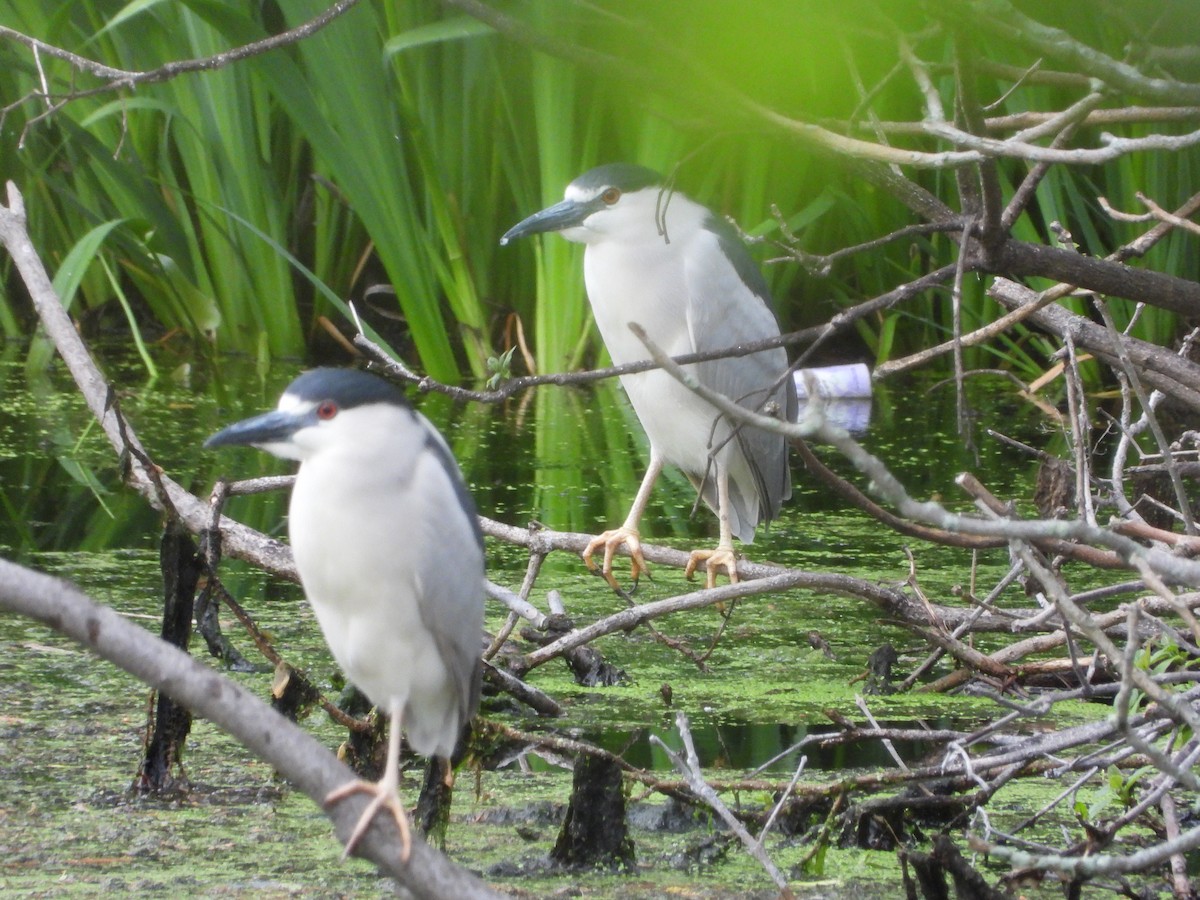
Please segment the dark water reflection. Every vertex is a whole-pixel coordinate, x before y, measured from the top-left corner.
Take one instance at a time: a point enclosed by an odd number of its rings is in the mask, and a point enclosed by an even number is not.
[[[624,517],[648,456],[645,440],[619,389],[611,381],[594,390],[548,388],[493,406],[459,404],[434,393],[414,399],[447,435],[484,515],[519,525],[534,519],[560,530],[594,531]],[[155,514],[118,484],[117,462],[60,363],[31,376],[25,371],[19,346],[9,345],[0,358],[0,486],[3,502],[0,543],[6,552],[148,546],[156,540]],[[217,476],[286,472],[289,465],[247,448],[216,455],[199,449],[204,438],[230,421],[271,406],[300,367],[280,363],[261,378],[250,360],[222,360],[219,372],[147,382],[133,360],[118,359],[106,363],[126,414],[158,464],[184,485],[203,493]],[[911,385],[878,387],[868,432],[859,439],[886,462],[917,497],[938,494],[954,500],[953,476],[966,469],[975,472],[1000,496],[1025,495],[1034,468],[1030,459],[977,432],[967,441],[954,432],[954,388]],[[698,537],[716,533],[714,517],[703,508],[692,517],[693,489],[679,473],[667,471],[644,521],[646,537]],[[773,548],[787,542],[803,517],[809,534],[826,532],[813,513],[845,510],[843,502],[824,491],[794,463],[795,496],[781,521],[759,537],[759,545]],[[1003,424],[1019,436],[1037,432],[1044,425],[1033,408],[978,379],[968,384],[978,421]],[[840,472],[848,469],[827,453],[825,461]]]
[[[720,772],[761,772],[764,778],[793,773],[803,755],[807,772],[832,772],[893,766],[895,760],[878,740],[822,747],[812,739],[819,735],[835,735],[840,730],[833,726],[813,726],[730,721],[717,724],[701,721],[691,723],[691,733],[699,761],[706,771],[712,770],[720,778]],[[615,730],[586,732],[586,738],[638,767],[655,770],[668,770],[671,766],[663,751],[651,743],[648,732],[633,735]],[[893,748],[906,763],[912,765],[944,745],[910,740],[893,740]],[[654,731],[674,751],[683,746],[678,736],[665,729]],[[880,722],[882,727],[914,728],[914,723],[908,720],[896,723]],[[957,727],[965,723],[928,723],[931,728]],[[812,740],[801,748],[798,744],[805,738]]]

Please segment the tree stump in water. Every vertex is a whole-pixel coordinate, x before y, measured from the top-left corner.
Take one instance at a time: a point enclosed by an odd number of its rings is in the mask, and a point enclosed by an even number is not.
[[[613,868],[633,866],[634,860],[633,841],[628,837],[621,767],[610,761],[588,756],[578,756],[575,763],[572,793],[563,825],[550,856],[553,861],[561,865],[574,868],[605,866]]]

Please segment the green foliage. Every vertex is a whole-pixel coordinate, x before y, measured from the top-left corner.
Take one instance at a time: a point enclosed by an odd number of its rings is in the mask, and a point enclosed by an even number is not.
[[[804,858],[802,869],[805,875],[815,878],[823,877],[826,873],[826,858],[829,845],[827,841],[822,841],[814,847],[815,851]]]
[[[536,3],[506,9],[521,27],[578,49],[574,59],[543,53],[431,0],[399,4],[367,0],[292,47],[135,89],[82,95],[50,113],[33,99],[13,107],[5,117],[0,166],[25,192],[34,242],[53,270],[69,262],[78,318],[117,322],[147,340],[162,331],[189,335],[203,345],[273,358],[306,355],[323,316],[351,329],[347,301],[392,295],[403,328],[385,327],[389,311],[359,310],[395,347],[439,379],[488,378],[500,323],[513,313],[522,321],[539,371],[603,361],[584,299],[579,248],[552,236],[500,249],[496,239],[513,222],[559,198],[566,183],[593,164],[624,158],[675,173],[680,187],[734,218],[761,242],[752,249],[764,261],[785,236],[771,212],[776,206],[804,252],[821,254],[876,238],[913,222],[912,212],[857,173],[749,120],[735,94],[802,121],[911,120],[921,117],[921,99],[896,68],[895,30],[923,27],[905,3],[763,4],[753,16],[726,4],[697,3],[681,32],[673,6],[642,5],[633,18],[618,4]],[[328,6],[326,0],[250,5],[231,0],[56,4],[0,0],[0,22],[110,66],[145,72],[172,61],[211,56],[305,22]],[[1103,214],[1096,197],[1136,212],[1139,189],[1169,206],[1188,195],[1196,153],[1128,155],[1105,167],[1053,167],[1012,231],[1020,240],[1051,241],[1050,222],[1060,222],[1083,254],[1105,255],[1141,230]],[[839,260],[828,274],[812,274],[794,262],[766,267],[779,315],[787,329],[803,327],[955,259],[958,245],[944,234],[895,242]],[[885,361],[950,336],[950,293],[938,289],[857,323],[860,353]],[[0,45],[0,93],[9,104],[46,81],[57,93],[94,85],[63,61],[8,42]],[[1071,86],[980,76],[977,87],[990,116],[1063,107],[1079,96]],[[1019,329],[991,345],[966,350],[968,366],[1009,366],[1032,378],[1053,349]],[[946,98],[953,95],[952,44],[945,32],[926,31],[914,46]],[[1185,277],[1200,275],[1183,235],[1172,235],[1153,250],[1144,264]],[[1137,317],[1134,335],[1167,344],[1179,331],[1174,315],[1150,308]],[[998,311],[974,278],[963,289],[964,329],[989,321]],[[0,329],[11,335],[27,327],[10,271],[0,287]],[[971,36],[977,56],[1023,67],[1032,62],[1000,38]],[[954,171],[905,173],[953,206],[959,192]],[[1088,40],[1119,56],[1126,34],[1100,21],[1080,24]],[[1001,159],[994,167],[1006,201],[1029,172],[1025,162]],[[1112,303],[1119,326],[1132,320],[1132,303]]]
[[[486,385],[489,390],[494,390],[506,380],[512,377],[511,368],[512,357],[517,348],[514,346],[498,356],[489,356],[487,360],[487,370],[489,375]]]
[[[1128,772],[1111,765],[1101,786],[1084,798],[1077,798],[1073,807],[1077,816],[1083,821],[1095,823],[1105,814],[1114,808],[1127,809],[1135,804],[1138,785],[1147,777],[1156,774],[1159,769],[1148,764]],[[1172,638],[1149,640],[1137,650],[1133,662],[1134,666],[1152,676],[1160,676],[1170,671],[1195,665],[1195,659]],[[1131,687],[1128,706],[1130,712],[1140,709],[1145,701],[1145,695],[1138,689]]]
[[[1172,670],[1183,668],[1194,668],[1196,662],[1187,651],[1180,647],[1174,639],[1164,638],[1148,641],[1139,648],[1134,658],[1134,666],[1152,676],[1160,676]],[[1142,691],[1136,688],[1130,689],[1129,707],[1131,711],[1139,709],[1145,700],[1145,696]]]
[[[1172,669],[1193,664],[1195,661],[1187,651],[1180,647],[1176,641],[1168,638],[1148,641],[1140,647],[1134,658],[1134,666],[1152,675],[1161,675]]]
[[[1156,775],[1157,769],[1152,766],[1143,766],[1127,773],[1114,765],[1109,767],[1099,788],[1089,794],[1086,800],[1082,798],[1076,799],[1073,808],[1076,815],[1080,820],[1095,825],[1107,814],[1132,807],[1136,803],[1135,791],[1139,783],[1148,776]]]

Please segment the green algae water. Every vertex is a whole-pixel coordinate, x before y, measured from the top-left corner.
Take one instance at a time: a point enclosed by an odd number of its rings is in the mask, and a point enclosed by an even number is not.
[[[43,627],[8,614],[0,619],[0,893],[83,897],[110,891],[277,896],[356,896],[390,892],[393,886],[362,861],[339,862],[340,849],[321,811],[207,721],[195,721],[183,761],[190,792],[161,800],[134,797],[129,791],[142,752],[149,689]],[[546,721],[501,700],[485,700],[482,717],[527,731],[552,731],[594,742],[668,778],[673,773],[651,734],[676,747],[675,713],[689,715],[702,763],[711,778],[763,777],[786,781],[798,763],[797,740],[832,729],[827,709],[858,719],[855,701],[870,652],[886,642],[896,646],[901,674],[925,658],[926,646],[858,599],[794,591],[739,602],[702,669],[641,630],[602,638],[596,646],[627,678],[612,688],[580,688],[559,662],[536,669],[529,680],[564,704],[564,717]],[[117,462],[59,366],[30,379],[13,352],[0,368],[4,413],[0,435],[0,553],[66,579],[156,633],[162,607],[157,551],[160,518],[117,479]],[[543,866],[570,792],[571,773],[552,756],[522,751],[496,766],[461,772],[447,842],[449,854],[495,883],[541,896],[572,888],[589,897],[774,896],[759,868],[710,823],[665,829],[663,797],[634,787],[629,798],[638,869],[626,875],[557,875]],[[461,406],[435,395],[416,399],[452,443],[483,514],[519,527],[536,520],[554,529],[597,532],[623,518],[645,465],[645,443],[619,390],[609,384],[592,391],[548,389],[497,407]],[[287,471],[287,465],[252,451],[217,456],[199,449],[204,438],[228,422],[271,406],[296,369],[283,366],[261,378],[249,363],[222,363],[220,380],[176,367],[176,377],[150,382],[118,361],[108,366],[126,413],[154,460],[202,496],[219,476],[243,477]],[[954,432],[952,388],[907,387],[879,393],[864,442],[905,480],[912,494],[953,500],[953,476],[973,471],[1000,497],[1029,497],[1034,463],[980,434],[974,449]],[[784,515],[743,551],[752,559],[900,584],[909,576],[908,542],[827,495],[797,464],[795,494]],[[341,681],[300,590],[228,560],[222,577],[283,654],[334,698]],[[894,896],[900,881],[895,855],[834,848],[827,852],[823,876],[791,876],[814,895]],[[663,478],[644,520],[644,539],[687,549],[715,536],[715,518],[704,508],[692,517],[693,491],[680,475]],[[556,553],[547,560],[530,600],[545,610],[547,590],[556,589],[577,625],[621,609],[622,602],[572,556]],[[979,584],[993,584],[1009,565],[1005,551],[977,555],[921,545],[910,547],[921,587],[934,602],[950,604],[972,564]],[[883,724],[967,727],[996,713],[984,698],[913,695],[870,696],[871,711]],[[807,778],[827,780],[887,761],[882,747],[808,751]],[[707,649],[721,629],[721,614],[709,608],[661,619],[655,626],[697,650]],[[1018,436],[1044,426],[1032,407],[971,387],[985,421],[1004,421]],[[284,495],[234,498],[226,511],[263,531],[283,534]],[[515,590],[525,572],[525,551],[488,540],[489,577]],[[668,597],[689,589],[680,572],[659,568],[639,589],[639,602]],[[809,848],[798,839],[781,837],[768,848],[783,872],[799,865]],[[346,734],[318,711],[302,723],[332,749]],[[260,696],[269,696],[272,673],[261,670],[231,675]],[[252,661],[262,663],[232,617],[222,614],[223,629]],[[505,611],[489,607],[488,629],[499,628]],[[897,748],[912,760],[927,749],[917,743]],[[418,777],[410,772],[406,792],[415,800]],[[192,653],[205,657],[203,640],[193,637]],[[1102,714],[1081,704],[1080,717]]]

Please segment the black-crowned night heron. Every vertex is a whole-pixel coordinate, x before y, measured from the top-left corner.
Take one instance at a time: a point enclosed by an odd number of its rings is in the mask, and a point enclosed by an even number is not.
[[[401,726],[416,753],[448,759],[479,702],[484,586],[484,552],[476,512],[454,458],[442,437],[393,385],[368,373],[342,369],[317,369],[302,374],[284,391],[276,410],[236,423],[209,438],[204,446],[251,445],[300,464],[290,500],[288,524],[291,545],[303,587],[333,655],[350,680],[391,717],[386,769],[380,782],[351,781],[325,798],[328,805],[360,791],[373,796],[345,849],[348,855],[381,809],[391,810],[401,830],[405,859],[410,849],[409,825],[398,791]]]
[[[585,284],[597,327],[615,365],[647,359],[647,349],[628,327],[637,321],[653,342],[672,356],[720,349],[780,336],[765,281],[733,229],[710,210],[664,187],[661,176],[641,166],[610,164],[587,171],[566,187],[564,200],[523,220],[502,236],[501,245],[521,236],[553,231],[584,245]],[[750,544],[758,522],[773,519],[791,493],[786,441],[782,436],[731,422],[663,370],[621,376],[623,386],[650,441],[650,464],[624,524],[593,539],[582,554],[590,568],[592,553],[604,547],[603,573],[611,584],[613,554],[623,543],[630,550],[634,582],[645,568],[637,527],[653,486],[665,462],[681,468],[719,517],[720,537],[716,550],[694,550],[686,570],[688,577],[704,562],[709,587],[722,567],[733,582],[738,580],[732,535]],[[746,407],[793,419],[797,400],[784,349],[778,348],[747,355],[704,362],[688,367],[700,382]]]

